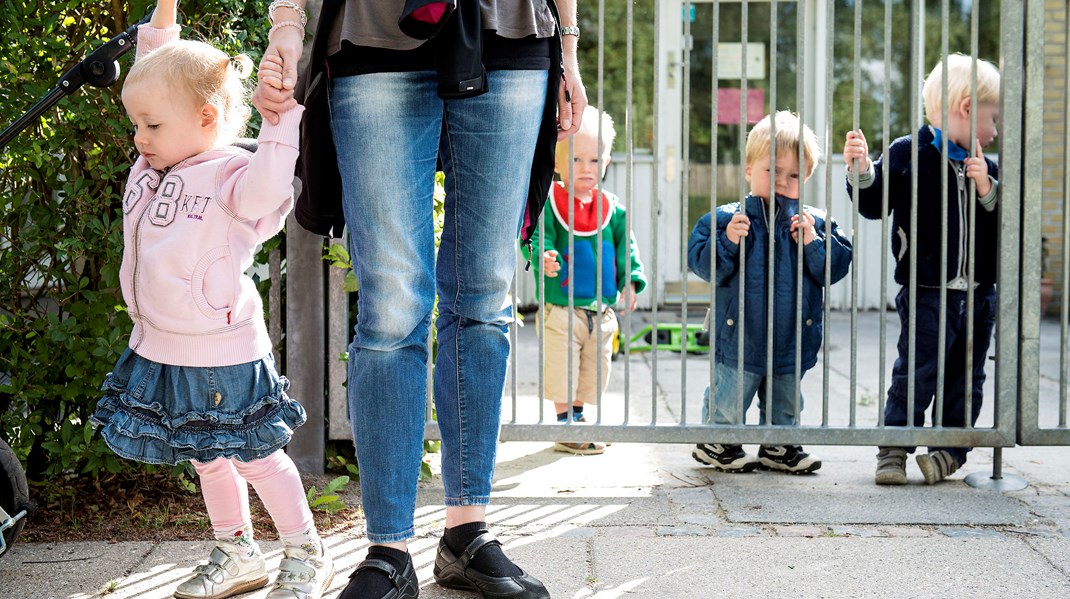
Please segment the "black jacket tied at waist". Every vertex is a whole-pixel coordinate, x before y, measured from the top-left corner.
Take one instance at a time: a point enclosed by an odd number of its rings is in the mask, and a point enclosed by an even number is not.
[[[297,176],[303,181],[294,212],[298,222],[309,231],[325,236],[342,237],[345,224],[342,205],[342,186],[330,122],[329,90],[330,80],[326,52],[330,30],[344,0],[324,0],[312,45],[312,53],[307,70],[300,77],[294,96],[306,107],[301,126],[300,155],[297,166]],[[460,99],[488,92],[487,76],[482,62],[483,42],[482,20],[478,0],[407,0],[398,25],[402,32],[417,39],[429,39],[436,47],[436,68],[438,75],[438,95],[444,99]],[[530,239],[542,210],[553,177],[557,127],[557,91],[562,72],[562,48],[560,34],[550,38],[550,64],[544,112],[537,138],[521,235],[522,243]],[[560,20],[555,2],[546,0],[556,21]]]

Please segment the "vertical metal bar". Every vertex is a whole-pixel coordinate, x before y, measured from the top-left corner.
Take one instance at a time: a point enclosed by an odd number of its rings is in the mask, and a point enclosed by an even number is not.
[[[907,409],[907,427],[914,427],[916,358],[915,353],[916,341],[917,271],[917,216],[918,194],[918,132],[921,122],[918,98],[919,80],[919,66],[924,57],[921,46],[924,18],[923,8],[924,0],[916,0],[912,5],[911,34],[910,106],[911,134],[911,208],[909,222],[909,259],[908,306],[908,333],[907,354],[908,358]]]
[[[545,251],[545,225],[546,211],[544,210],[537,223],[539,243],[537,249],[537,254],[531,257],[532,261],[539,260],[536,281],[538,302],[537,311],[538,359],[538,422],[541,424],[545,422],[545,328],[546,306],[546,277],[545,270],[542,266],[542,256]],[[554,192],[552,183],[550,193]],[[552,197],[547,201],[553,201]]]
[[[1021,296],[1021,290],[1040,288],[1033,265],[1039,263],[1039,244],[1022,243],[1022,224],[1038,224],[1041,218],[1039,207],[1043,192],[1043,168],[1044,92],[1045,67],[1044,62],[1044,0],[1004,1],[999,6],[999,50],[1003,71],[1000,75],[999,88],[1004,125],[999,132],[999,273],[997,284],[1000,300],[997,304],[996,329],[996,425],[1002,433],[1012,426],[1010,442],[1023,439],[1029,431],[1025,427],[1037,428],[1039,399],[1039,350],[1040,320],[1037,316],[1036,296]]]
[[[625,163],[625,229],[630,237],[632,230],[633,184],[634,172],[633,123],[633,54],[634,19],[632,2],[628,2],[626,10],[626,69],[625,132],[626,158]],[[624,356],[624,393],[625,397],[623,419],[623,424],[628,424],[630,420],[631,395],[630,390],[630,343],[632,312],[630,308],[624,315],[622,329],[618,331],[618,340]],[[629,296],[634,292],[629,280],[626,290],[625,303],[630,306]],[[631,244],[629,244],[628,264],[630,269],[631,259]]]
[[[575,261],[570,258],[575,255],[575,191],[574,186],[575,160],[574,134],[568,138],[568,170],[569,174],[567,219],[568,223],[568,244],[567,276],[569,282],[567,291],[568,303],[567,323],[568,331],[568,356],[567,360],[568,370],[567,375],[568,387],[566,397],[567,401],[566,412],[566,423],[571,425],[574,419],[573,405],[575,401],[574,394],[577,382],[574,375],[574,360],[578,360],[573,351],[575,333],[574,328],[575,306]]]
[[[1003,453],[1002,447],[995,447],[993,453],[993,470],[992,479],[997,480],[1002,479],[1002,464],[1003,460],[1002,451]]]
[[[800,179],[798,203],[800,214],[805,204],[805,182],[809,178],[802,173],[809,173],[805,154],[804,91],[804,66],[803,61],[805,9],[797,3],[796,38],[796,106],[799,119],[799,129],[797,135],[797,160],[800,171]],[[795,303],[796,307],[795,330],[795,354],[794,373],[793,408],[798,424],[801,417],[802,403],[801,389],[802,367],[802,301],[803,295],[802,290],[804,278],[804,250],[801,240],[796,242],[796,284]]]
[[[884,68],[882,98],[882,169],[881,258],[879,342],[878,405],[878,426],[883,428],[885,423],[886,389],[885,379],[887,363],[887,313],[889,236],[889,174],[887,157],[889,149],[890,123],[892,26],[893,0],[885,0],[884,23]]]
[[[691,54],[693,43],[691,32],[691,22],[690,15],[694,5],[688,0],[684,2],[682,63],[683,67],[682,114],[682,126],[681,145],[682,149],[681,210],[680,232],[683,242],[680,249],[681,255],[681,311],[680,392],[679,425],[687,424],[687,387],[686,382],[688,353],[686,349],[688,336],[687,249],[689,206],[690,145],[691,79]]]
[[[823,147],[827,148],[831,147],[833,120],[832,110],[834,82],[834,39],[835,7],[834,2],[826,2],[826,20],[828,31],[826,42],[825,121],[826,126],[824,134]],[[825,210],[826,214],[825,229],[825,238],[826,248],[825,257],[824,280],[828,281],[831,277],[831,257],[830,244],[831,240],[832,198],[831,165],[825,160]],[[823,331],[823,346],[824,350],[823,369],[822,426],[827,428],[829,421],[829,376],[830,366],[828,358],[828,350],[830,343],[830,327],[826,325]],[[831,308],[829,302],[824,302],[824,323],[830,322]]]
[[[739,416],[739,424],[745,422],[743,389],[744,353],[745,294],[746,268],[746,237],[741,237],[738,246],[739,273],[737,327],[737,407],[736,412]],[[740,109],[741,115],[739,145],[741,166],[740,170],[741,190],[748,189],[745,174],[746,155],[745,146],[747,131],[747,81],[746,66],[747,62],[748,12],[748,0],[743,0],[741,7],[741,64],[740,87]],[[748,193],[741,206],[741,211],[746,215]]]
[[[1000,131],[999,238],[998,310],[995,339],[997,352],[995,424],[1011,444],[1027,433],[1018,426],[1036,427],[1039,398],[1039,334],[1038,303],[1021,294],[1022,289],[1037,289],[1039,285],[1032,265],[1039,261],[1039,245],[1022,242],[1022,235],[1033,236],[1041,218],[1038,198],[1042,197],[1044,115],[1046,111],[1043,101],[1045,70],[1044,60],[1045,0],[1005,1],[1000,4],[1001,108],[1003,126]]]
[[[947,271],[948,249],[948,207],[947,203],[948,187],[948,165],[949,167],[947,125],[949,117],[948,62],[950,29],[949,14],[949,0],[942,0],[941,24],[941,117],[941,180],[941,234],[939,276],[937,342],[935,403],[933,409],[933,426],[942,427],[943,415],[945,370],[946,364]]]
[[[602,422],[603,369],[600,357],[603,345],[602,314],[605,307],[603,303],[603,229],[601,225],[605,216],[602,199],[604,193],[602,176],[604,171],[603,148],[604,140],[603,136],[604,90],[605,0],[599,0],[598,5],[597,83],[598,89],[597,93],[598,119],[596,136],[597,142],[597,181],[594,198],[597,222],[596,241],[597,245],[596,256],[596,303],[597,315],[595,327],[595,342],[597,350],[595,363],[596,377],[596,424]],[[606,147],[604,151],[611,151],[611,147]]]
[[[651,294],[652,298],[651,321],[651,346],[655,349],[651,350],[651,424],[656,424],[657,420],[659,396],[657,363],[658,359],[657,342],[658,309],[659,299],[658,289],[659,227],[659,200],[658,189],[660,157],[659,152],[661,94],[653,93],[652,142],[653,175],[651,179],[651,199],[649,221],[652,225],[651,236],[652,253],[650,262],[651,266]],[[661,11],[657,10],[655,5],[653,85],[656,93],[662,67],[661,55],[663,51],[661,39]]]
[[[852,428],[856,425],[857,395],[856,391],[857,371],[858,296],[858,268],[851,268],[851,275],[850,374],[849,382],[850,392],[850,404],[849,423]],[[860,130],[860,101],[861,59],[862,0],[855,2],[854,25],[854,90],[852,96],[852,130]],[[852,171],[854,178],[852,188],[852,234],[855,244],[858,245],[859,220],[858,197],[857,160]],[[827,277],[824,282],[826,291],[830,286],[830,281]],[[830,325],[826,321],[825,328]],[[828,247],[826,253],[830,252]]]
[[[966,429],[973,428],[973,387],[974,349],[975,340],[974,327],[975,291],[974,293],[976,241],[975,235],[976,227],[976,183],[972,178],[968,178],[968,231],[967,288],[966,292],[967,306],[966,324],[965,389],[964,421]],[[975,157],[975,149],[979,143],[976,136],[977,100],[977,67],[979,16],[979,3],[973,2],[971,9],[971,92],[970,129],[968,154]]]
[[[711,274],[709,304],[711,312],[709,320],[709,340],[708,407],[705,425],[714,421],[714,398],[713,394],[715,381],[717,330],[715,313],[716,305],[717,231],[717,216],[719,109],[718,99],[719,81],[719,62],[716,57],[719,44],[720,8],[720,0],[714,0],[712,7],[712,27],[711,44],[713,51],[713,60],[711,60],[711,122],[713,130],[711,137],[711,157],[710,210],[711,221],[710,260],[709,270]]]
[[[769,109],[770,127],[770,149],[769,196],[766,200],[766,205],[768,238],[766,267],[767,277],[766,287],[767,297],[766,306],[767,314],[765,387],[766,391],[765,412],[765,422],[769,425],[773,424],[773,409],[774,344],[775,295],[774,290],[775,245],[776,183],[776,164],[779,151],[776,146],[777,136],[776,124],[777,96],[777,54],[776,48],[778,33],[778,20],[776,0],[771,0],[770,5],[770,95]]]

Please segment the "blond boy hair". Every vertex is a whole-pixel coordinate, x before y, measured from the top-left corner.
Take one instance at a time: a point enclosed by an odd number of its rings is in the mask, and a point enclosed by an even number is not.
[[[169,86],[170,90],[161,90],[161,94],[169,91],[183,94],[198,107],[208,103],[219,109],[218,133],[221,142],[229,142],[241,135],[251,115],[248,103],[248,92],[242,80],[252,74],[253,64],[250,58],[243,54],[232,57],[207,43],[191,40],[175,40],[167,43],[135,61],[123,85],[130,84],[156,76]]]
[[[959,53],[947,55],[948,89],[948,109],[958,106],[964,99],[970,98],[973,63],[973,57]],[[927,119],[932,123],[940,123],[942,119],[943,61],[940,61],[932,70],[924,82],[922,92]],[[976,102],[970,104],[998,103],[1000,92],[1000,75],[997,69],[991,62],[977,58]]]
[[[601,111],[601,143],[600,147],[602,156],[608,160],[616,134],[614,123],[608,112]],[[587,105],[584,110],[580,127],[574,135],[585,135],[597,139],[599,132],[599,110],[591,105]],[[569,138],[557,142],[555,153],[555,157],[559,165],[567,164],[569,148]]]
[[[776,133],[776,150],[778,158],[787,155],[798,157],[801,144],[806,165],[804,170],[806,179],[812,175],[821,156],[821,151],[815,134],[809,126],[802,125],[802,136],[800,140],[800,129],[801,121],[797,115],[789,111],[778,111],[772,115],[767,115],[754,126],[748,135],[745,150],[746,165],[750,165],[763,157],[769,157],[772,143],[771,138],[771,116],[775,117]]]

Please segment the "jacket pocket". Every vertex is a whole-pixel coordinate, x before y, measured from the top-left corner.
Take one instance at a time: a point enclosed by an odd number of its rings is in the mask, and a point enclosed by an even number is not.
[[[205,253],[195,265],[191,278],[191,292],[195,305],[205,317],[215,320],[227,319],[234,300],[236,280],[228,246],[220,246]]]

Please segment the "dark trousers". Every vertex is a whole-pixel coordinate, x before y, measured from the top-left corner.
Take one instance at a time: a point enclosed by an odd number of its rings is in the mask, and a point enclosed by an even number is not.
[[[947,296],[946,331],[942,423],[943,427],[964,427],[966,415],[967,297],[965,291],[948,290]],[[924,426],[924,413],[935,397],[937,380],[939,289],[918,288],[916,294],[915,373],[914,426]],[[986,356],[990,345],[995,322],[997,295],[994,285],[982,285],[974,293],[973,352],[970,425],[975,423],[982,406]],[[885,425],[890,426],[905,426],[907,422],[907,397],[909,358],[907,351],[909,328],[908,288],[904,287],[896,296],[896,307],[902,325],[898,343],[898,356],[895,362],[885,410]],[[930,447],[930,451],[945,449],[962,465],[970,448],[952,448]]]

